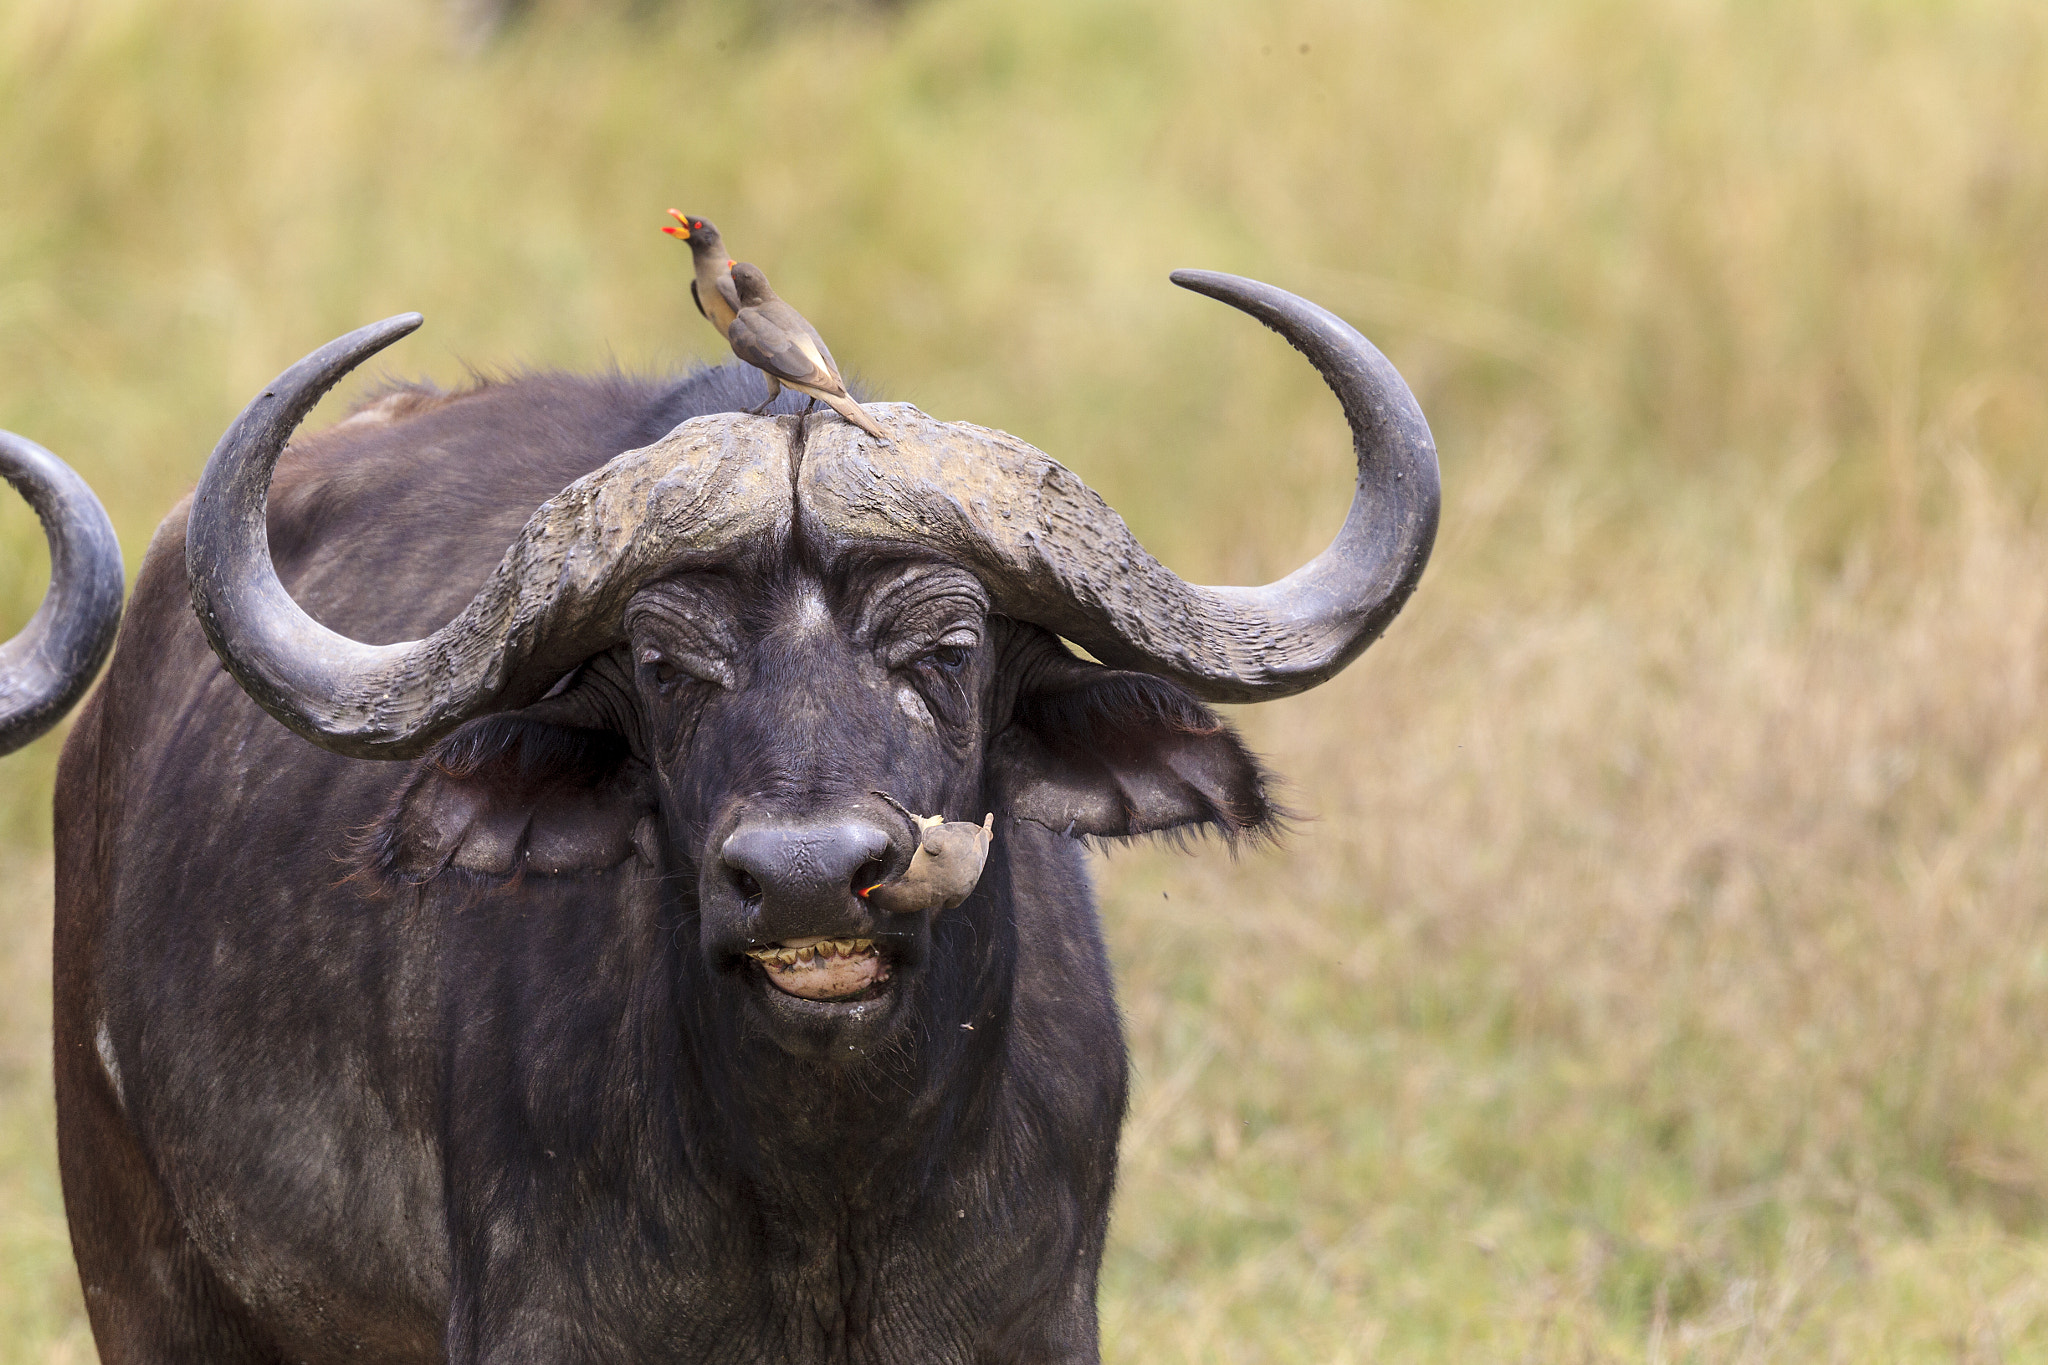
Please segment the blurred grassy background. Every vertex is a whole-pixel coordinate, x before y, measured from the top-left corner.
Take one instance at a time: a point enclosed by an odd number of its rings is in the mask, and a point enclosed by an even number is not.
[[[1317,550],[1341,520],[1350,464],[1340,416],[1311,371],[1261,328],[1165,283],[1178,265],[1237,270],[1295,289],[1354,319],[1402,366],[1436,427],[1446,466],[1445,534],[1422,591],[1386,640],[1333,685],[1238,717],[1314,817],[1284,851],[1243,858],[1139,849],[1106,861],[1101,885],[1140,1077],[1102,1303],[1112,1361],[2048,1360],[2048,812],[2042,677],[2048,638],[2048,11],[2031,1],[1289,0],[923,0],[892,12],[763,0],[551,5],[469,56],[428,0],[17,0],[0,14],[0,420],[72,461],[105,497],[133,564],[240,404],[291,359],[360,322],[413,307],[429,318],[388,367],[444,380],[532,364],[665,370],[718,351],[684,294],[685,252],[657,232],[669,205],[712,216],[881,395],[1017,432],[1074,465],[1176,569],[1206,581],[1264,581]],[[0,764],[0,1360],[89,1359],[54,1177],[47,1058],[49,738]],[[0,630],[25,621],[44,585],[32,518],[0,504]]]

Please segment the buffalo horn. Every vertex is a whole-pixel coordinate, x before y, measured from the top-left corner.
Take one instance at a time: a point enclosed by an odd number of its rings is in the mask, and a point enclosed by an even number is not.
[[[539,506],[482,588],[458,616],[423,639],[385,645],[362,644],[313,620],[290,598],[270,557],[266,512],[271,476],[290,435],[323,394],[351,370],[420,325],[420,315],[405,314],[359,329],[314,352],[283,373],[243,411],[216,447],[195,493],[187,527],[187,568],[195,610],[215,653],[244,689],[279,721],[326,749],[354,757],[391,759],[414,756],[471,715],[532,701],[571,668],[620,640],[625,602],[642,583],[674,569],[709,566],[740,540],[786,532],[789,515],[788,439],[774,421],[729,414],[687,422],[655,445],[624,453]]]
[[[1351,428],[1358,467],[1356,490],[1345,524],[1327,550],[1290,575],[1264,587],[1212,587],[1187,584],[1147,553],[1115,512],[1062,465],[1017,439],[985,428],[934,421],[908,405],[870,404],[896,439],[893,450],[876,451],[844,424],[826,421],[812,434],[801,475],[802,506],[817,530],[840,541],[908,544],[962,559],[976,567],[1002,612],[1056,630],[1107,663],[1172,678],[1206,701],[1249,702],[1289,695],[1330,679],[1383,632],[1413,590],[1433,548],[1441,487],[1433,440],[1419,407],[1395,369],[1371,343],[1334,314],[1278,288],[1231,275],[1183,269],[1172,281],[1251,313],[1303,352],[1336,393]]]
[[[1293,574],[1263,588],[1203,587],[1183,582],[1146,553],[1112,509],[1056,461],[1000,431],[934,421],[908,405],[885,405],[895,442],[877,450],[845,423],[816,419],[802,448],[795,503],[811,532],[831,541],[907,546],[975,566],[1004,613],[1057,630],[1108,663],[1173,678],[1208,701],[1253,701],[1291,694],[1327,680],[1379,636],[1410,594],[1428,558],[1438,517],[1439,481],[1433,442],[1415,400],[1389,362],[1356,331],[1327,311],[1274,287],[1227,275],[1182,270],[1172,279],[1253,314],[1302,350],[1336,392],[1353,432],[1359,470],[1351,511],[1332,546]],[[789,434],[778,422],[727,413],[690,420],[655,445],[624,453],[540,506],[467,609],[421,641],[365,645],[313,621],[288,595],[269,556],[266,509],[271,474],[290,434],[328,387],[420,323],[405,314],[339,338],[286,371],[234,422],[209,461],[189,513],[187,563],[195,608],[213,648],[244,689],[279,720],[322,747],[365,759],[410,757],[473,714],[532,701],[568,669],[619,640],[625,600],[650,579],[713,563],[739,541],[788,536],[792,514]]]
[[[0,754],[11,753],[45,732],[67,713],[90,684],[112,646],[121,611],[125,571],[116,535],[98,499],[74,471],[40,445],[0,430],[0,474],[19,491],[40,518],[49,548],[52,579],[40,606],[23,631],[0,647]]]

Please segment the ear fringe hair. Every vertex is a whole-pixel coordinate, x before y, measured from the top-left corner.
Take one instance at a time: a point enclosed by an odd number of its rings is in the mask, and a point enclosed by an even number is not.
[[[1220,837],[1234,860],[1244,851],[1280,846],[1308,818],[1275,798],[1275,792],[1285,781],[1265,765],[1238,737],[1234,728],[1219,718],[1218,727],[1237,741],[1253,772],[1249,800],[1229,809],[1210,801],[1211,818],[1180,829],[1193,833],[1214,833]],[[1169,830],[1158,833],[1171,836],[1179,831]]]
[[[1162,844],[1176,853],[1189,853],[1206,837],[1220,838],[1233,861],[1246,852],[1282,846],[1309,817],[1275,799],[1272,791],[1284,782],[1246,749],[1245,753],[1254,768],[1253,788],[1257,802],[1255,808],[1228,808],[1204,797],[1202,816],[1177,826],[1125,835],[1077,835],[1086,845],[1104,852],[1144,843]],[[1223,726],[1234,735],[1234,727]]]

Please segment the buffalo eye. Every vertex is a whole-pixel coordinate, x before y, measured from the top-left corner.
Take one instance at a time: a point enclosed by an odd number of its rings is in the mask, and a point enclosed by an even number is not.
[[[686,646],[673,650],[649,644],[640,647],[636,657],[645,677],[650,678],[656,690],[666,696],[682,684],[699,683],[729,689],[734,685],[733,668],[723,657]]]
[[[916,660],[916,666],[950,676],[959,674],[972,660],[975,647],[979,644],[979,637],[974,631],[957,629],[942,635],[934,646]]]
[[[642,651],[639,661],[652,677],[657,687],[665,692],[671,689],[683,674],[673,661],[658,650],[650,647]]]

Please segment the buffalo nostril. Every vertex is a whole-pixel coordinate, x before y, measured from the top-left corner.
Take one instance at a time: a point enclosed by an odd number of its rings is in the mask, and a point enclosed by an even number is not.
[[[754,876],[744,870],[733,869],[733,882],[743,899],[750,905],[757,904],[763,896],[763,889]]]
[[[863,895],[867,890],[887,879],[889,862],[882,858],[872,858],[855,870],[851,882],[851,887],[856,895]]]

